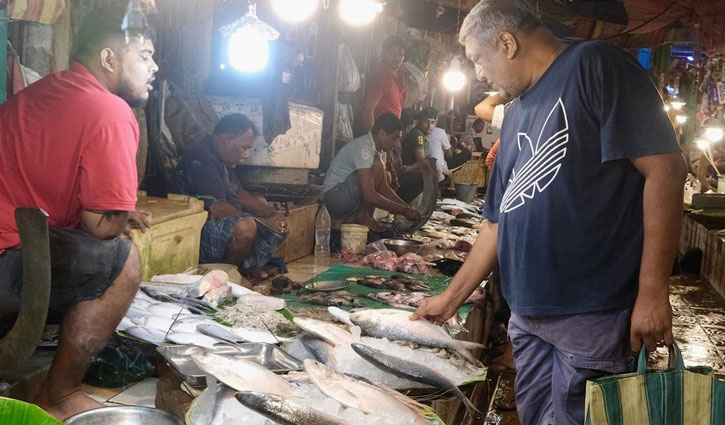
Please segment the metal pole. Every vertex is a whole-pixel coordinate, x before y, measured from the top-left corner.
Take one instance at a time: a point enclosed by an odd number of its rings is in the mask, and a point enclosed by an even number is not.
[[[7,98],[6,87],[7,59],[7,27],[8,23],[7,12],[7,5],[5,1],[0,0],[0,103],[4,102]]]

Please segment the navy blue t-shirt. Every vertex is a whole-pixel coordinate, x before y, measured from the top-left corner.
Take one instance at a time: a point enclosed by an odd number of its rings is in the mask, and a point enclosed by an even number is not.
[[[498,223],[498,253],[503,293],[513,312],[522,315],[548,315],[581,313],[631,307],[636,297],[643,242],[643,197],[644,179],[629,159],[680,150],[661,98],[650,78],[633,57],[607,42],[578,42],[567,47],[533,86],[507,107],[500,135],[501,143],[486,197],[484,218]]]
[[[216,151],[211,137],[207,137],[187,150],[176,167],[173,185],[176,192],[200,198],[204,201],[207,211],[214,202],[223,202],[231,204],[236,208],[241,209],[238,197],[238,193],[240,189],[240,182],[235,172],[224,163]]]

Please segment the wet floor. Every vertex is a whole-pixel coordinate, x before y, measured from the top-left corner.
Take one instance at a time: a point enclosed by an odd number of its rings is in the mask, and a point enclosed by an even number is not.
[[[725,300],[712,288],[708,282],[697,276],[678,276],[671,278],[671,292],[670,299],[673,310],[673,332],[677,343],[682,352],[686,366],[710,366],[718,378],[725,379]],[[508,410],[510,400],[515,398],[513,387],[513,376],[503,377],[499,385],[500,390],[495,397],[501,401],[496,413],[501,419],[488,423],[499,425],[521,425],[514,410]],[[667,367],[667,350],[663,348],[650,355],[650,367],[663,369]]]

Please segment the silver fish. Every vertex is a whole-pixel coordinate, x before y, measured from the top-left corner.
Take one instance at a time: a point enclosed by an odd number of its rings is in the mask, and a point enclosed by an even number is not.
[[[307,359],[304,363],[305,369],[310,379],[323,394],[336,400],[346,407],[353,408],[367,414],[383,413],[388,416],[399,419],[400,423],[424,425],[430,423],[409,405],[401,400],[402,395],[394,397],[381,388],[353,377],[336,372],[317,362]],[[414,403],[411,399],[409,403]]]
[[[143,326],[133,326],[123,331],[127,334],[131,336],[151,343],[155,345],[161,345],[165,340],[165,333],[160,331],[156,329],[150,328]]]
[[[236,395],[237,400],[247,407],[282,425],[353,425],[352,423],[337,416],[294,399],[265,393],[255,392],[241,392]]]
[[[400,377],[415,380],[435,387],[447,393],[451,393],[457,397],[466,407],[470,414],[475,417],[475,414],[481,415],[481,413],[465,395],[460,390],[456,384],[435,370],[423,364],[387,354],[379,350],[374,349],[358,343],[351,344],[354,351],[363,358],[375,366],[385,371]]]
[[[334,347],[323,339],[310,335],[303,335],[300,340],[306,349],[311,352],[314,357],[320,362],[336,369],[335,360],[333,353]]]
[[[403,341],[425,346],[451,349],[471,360],[475,360],[468,350],[485,347],[481,344],[465,341],[455,340],[443,329],[423,319],[413,321],[409,319],[410,312],[392,309],[371,309],[355,312],[350,315],[351,321],[361,328],[365,334],[378,338],[386,338],[392,341]]]

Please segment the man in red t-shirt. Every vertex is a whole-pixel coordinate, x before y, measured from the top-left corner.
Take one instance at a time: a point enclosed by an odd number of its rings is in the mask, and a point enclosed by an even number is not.
[[[392,35],[384,39],[380,63],[371,72],[366,86],[364,102],[362,108],[357,118],[357,136],[369,133],[373,127],[375,119],[382,114],[388,112],[400,119],[407,92],[404,87],[404,80],[400,69],[405,58],[405,42],[398,36]],[[386,160],[386,169],[390,173],[391,187],[398,189],[398,171],[401,167],[399,150],[396,146],[388,154]]]
[[[22,251],[14,218],[14,210],[21,206],[42,208],[48,214],[51,262],[51,308],[63,314],[60,341],[50,370],[34,402],[60,420],[79,412],[102,406],[81,392],[81,382],[92,359],[104,345],[130,305],[140,282],[140,254],[129,240],[118,238],[131,222],[144,229],[149,222],[135,210],[137,183],[136,158],[139,130],[130,106],[141,106],[147,101],[157,67],[152,57],[154,52],[152,41],[138,34],[125,35],[120,29],[125,10],[113,8],[92,10],[79,31],[75,48],[76,60],[68,70],[52,74],[31,85],[0,106],[0,252],[0,319],[17,312],[22,288]]]

